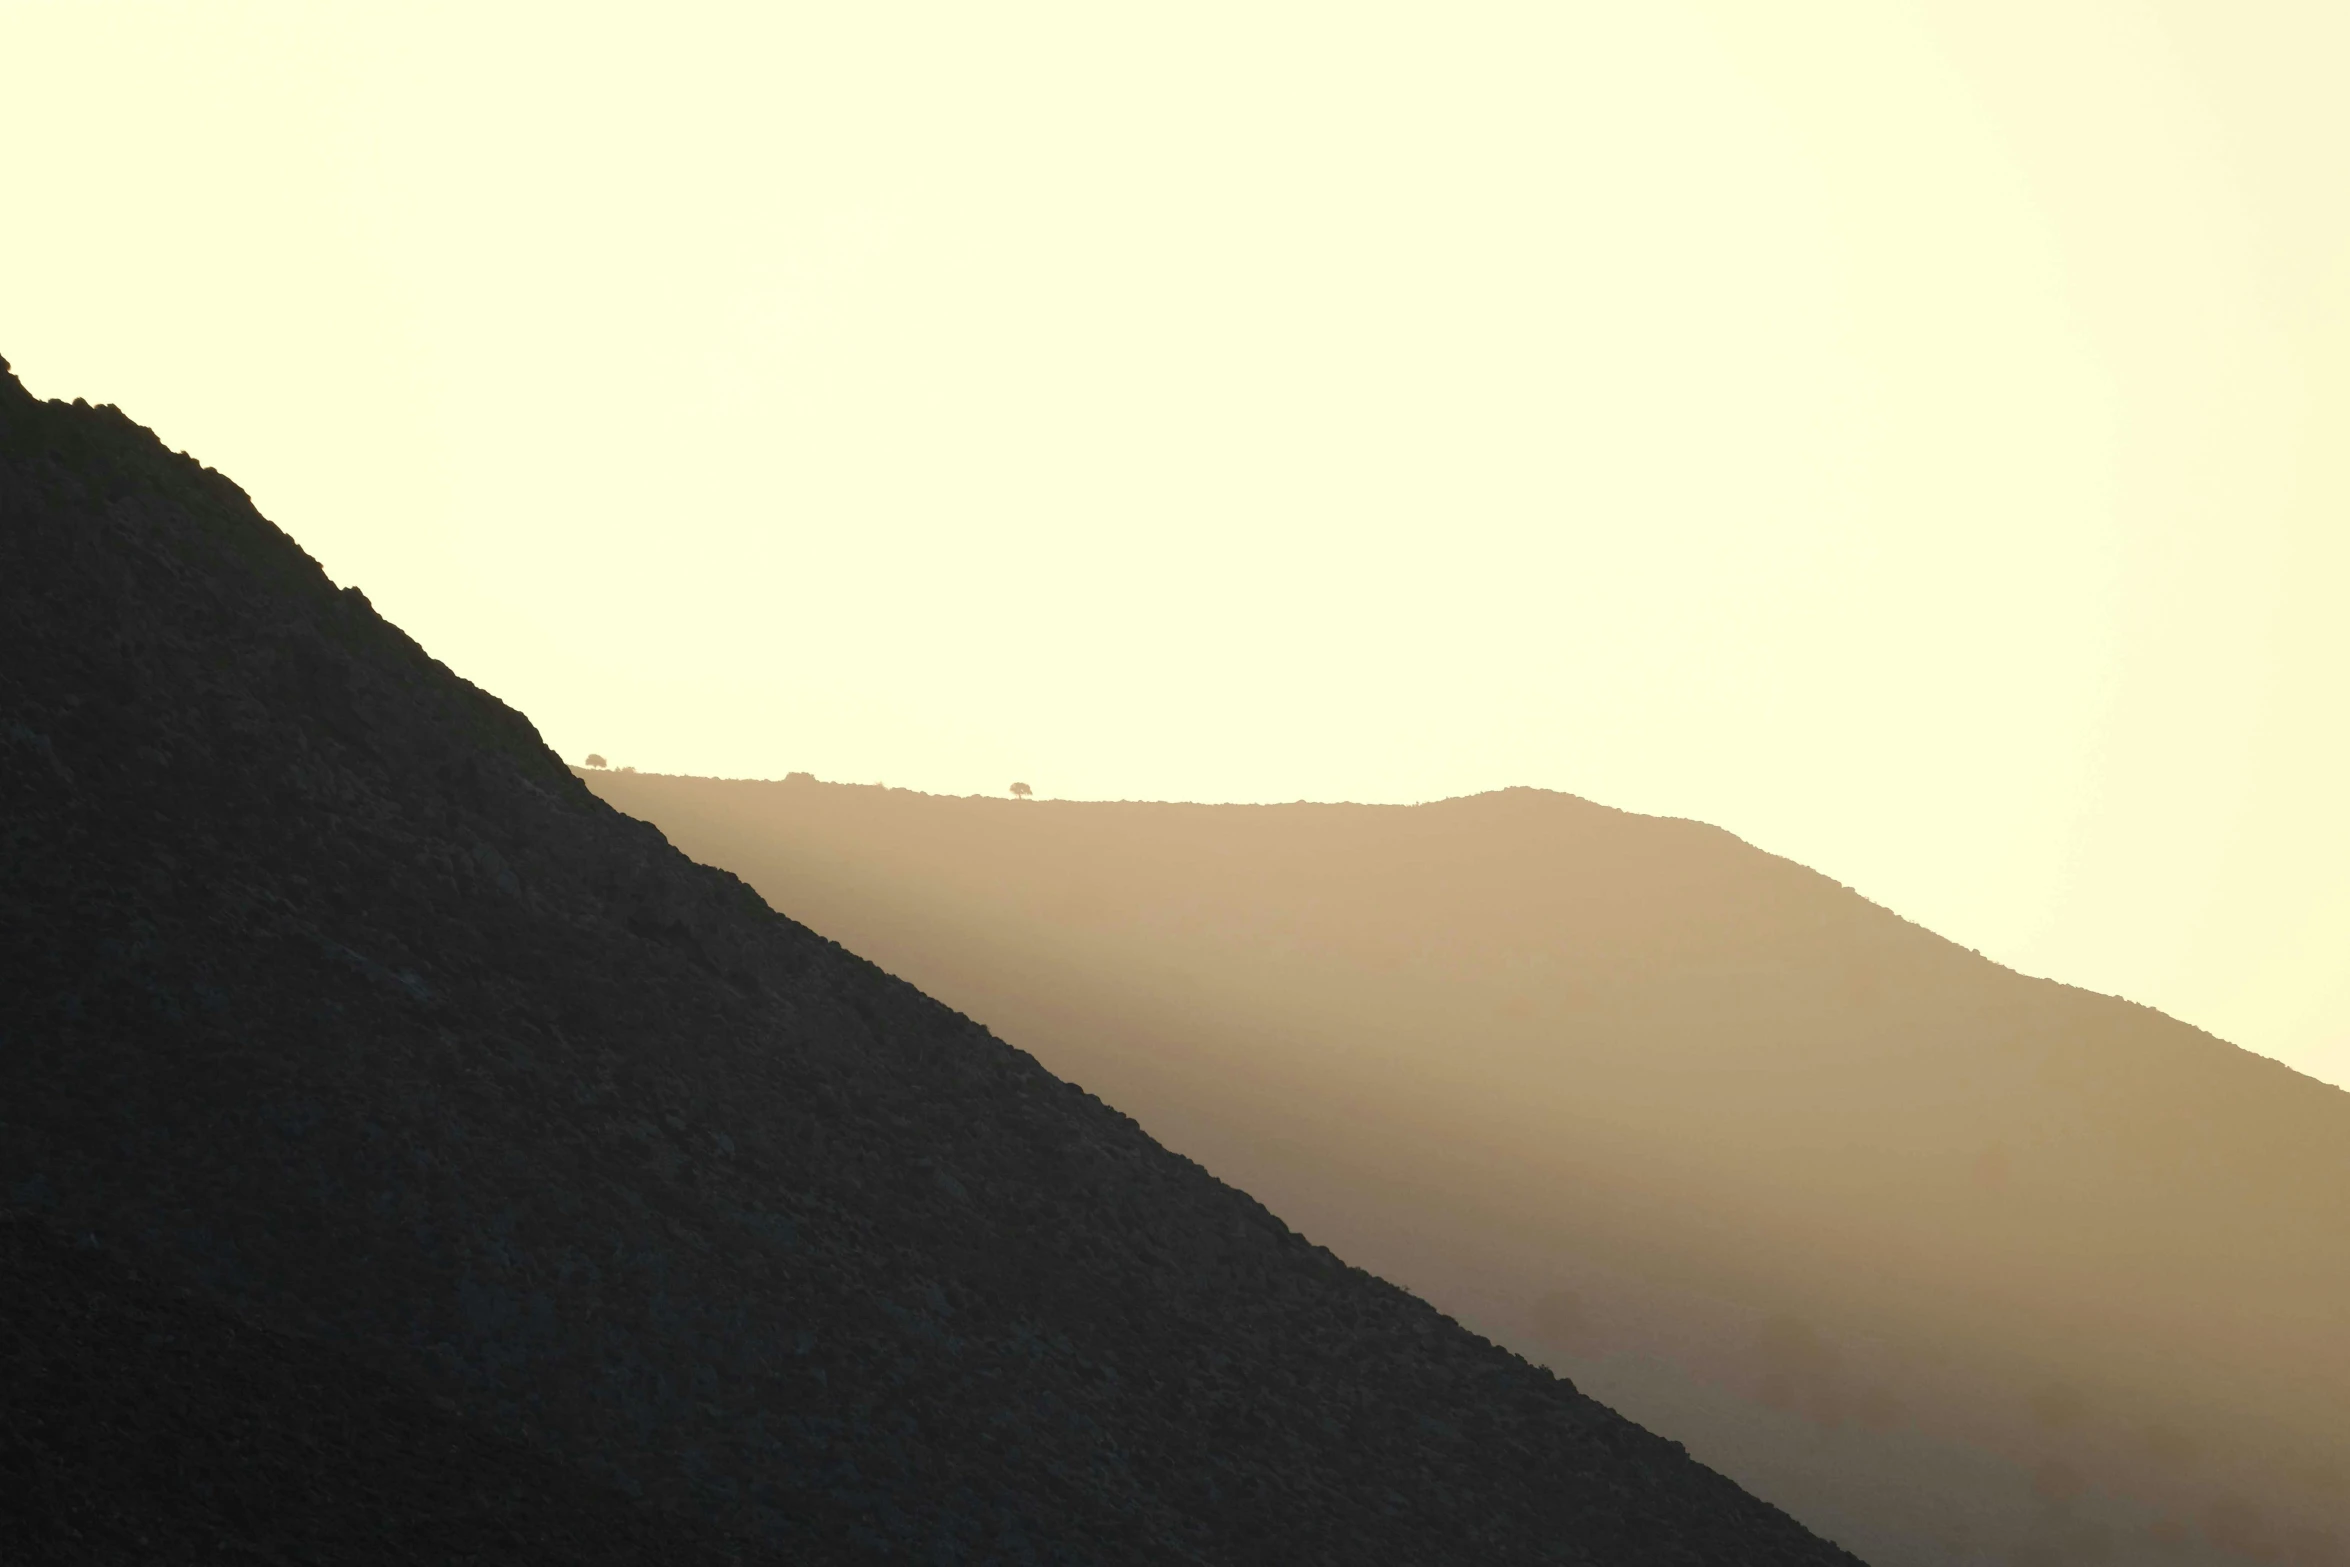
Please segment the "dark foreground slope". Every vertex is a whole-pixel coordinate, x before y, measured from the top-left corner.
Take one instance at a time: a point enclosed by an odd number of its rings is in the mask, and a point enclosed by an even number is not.
[[[0,379],[0,810],[0,1194],[263,1323],[371,1353],[473,1417],[695,1516],[786,1542],[841,1540],[927,1562],[1824,1562],[1847,1559],[1664,1442],[1325,1251],[971,1022],[773,912],[733,876],[696,866],[579,785],[521,717],[457,678],[325,576],[226,481],[172,455],[113,410],[40,404]]]
[[[71,1245],[30,1219],[0,1218],[0,1561],[16,1566],[297,1561],[352,1567],[431,1562],[528,1567],[600,1567],[659,1562],[700,1567],[786,1559],[633,1501],[547,1456],[490,1435],[346,1352],[240,1322],[186,1290],[156,1284],[97,1248]]]
[[[597,790],[819,929],[975,1016],[1356,1261],[1535,1356],[1883,1567],[1986,1560],[2344,1561],[2350,1500],[2350,1096],[2136,1005],[2007,972],[1812,872],[1701,824],[1640,816],[1524,789],[1420,806],[1243,806],[953,799],[798,779],[768,783],[593,773]]]

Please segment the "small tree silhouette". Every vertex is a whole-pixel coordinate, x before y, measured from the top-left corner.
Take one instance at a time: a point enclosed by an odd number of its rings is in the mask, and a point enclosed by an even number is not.
[[[584,765],[591,768],[602,769],[608,767],[608,762],[601,754],[591,753],[584,760]]]
[[[1015,782],[1010,785],[1010,792],[1015,798],[1022,799],[1030,798],[1033,792],[1029,784],[1022,782]]]

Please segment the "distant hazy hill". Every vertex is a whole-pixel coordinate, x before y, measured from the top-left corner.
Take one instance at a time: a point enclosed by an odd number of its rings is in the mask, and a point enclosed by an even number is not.
[[[482,1426],[697,1519],[823,1555],[858,1550],[921,1563],[1819,1563],[1848,1560],[1678,1449],[1331,1254],[975,1024],[771,910],[735,877],[698,866],[580,786],[519,715],[455,676],[326,576],[224,479],[170,453],[113,409],[38,403],[0,372],[0,1196],[202,1302],[378,1364]],[[7,1453],[102,1515],[142,1482],[49,1428],[6,1433]],[[26,1363],[74,1363],[70,1309],[41,1325],[0,1296]],[[447,1517],[465,1498],[400,1495],[386,1510]],[[384,1474],[384,1485],[446,1486],[446,1464]],[[217,1385],[181,1410],[201,1430]]]
[[[595,772],[596,790],[818,929],[993,1027],[1355,1262],[1403,1282],[1483,1330],[1551,1361],[1862,1553],[1884,1562],[2094,1559],[2100,1551],[2337,1561],[2350,1389],[2350,1096],[2127,1002],[2018,976],[1719,830],[1523,789],[1417,807],[1228,806],[953,799],[810,781],[732,782]]]

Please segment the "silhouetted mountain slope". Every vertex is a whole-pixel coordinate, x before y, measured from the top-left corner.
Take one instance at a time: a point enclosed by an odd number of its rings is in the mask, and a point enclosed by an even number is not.
[[[939,798],[862,786],[596,774],[592,786],[700,859],[740,872],[775,903],[990,1025],[1350,1257],[1576,1379],[1886,1567],[1987,1558],[2087,1559],[2099,1549],[2338,1562],[2350,1399],[2350,1096],[2138,1006],[2014,974],[1719,830],[1524,789],[1422,806],[1228,806]]]
[[[564,1465],[433,1407],[422,1393],[322,1344],[245,1325],[208,1304],[140,1277],[97,1248],[73,1247],[29,1220],[0,1218],[0,1561],[17,1566],[228,1562],[590,1564],[782,1562],[780,1554],[714,1538],[693,1522],[633,1502]]]
[[[324,575],[225,480],[172,455],[114,410],[37,403],[0,377],[0,777],[7,826],[0,880],[0,1193],[267,1324],[378,1355],[491,1427],[522,1436],[664,1504],[782,1541],[845,1540],[931,1562],[1824,1562],[1847,1559],[1668,1444],[1323,1250],[982,1028],[776,914],[733,876],[696,866],[578,784],[521,717],[454,676]]]

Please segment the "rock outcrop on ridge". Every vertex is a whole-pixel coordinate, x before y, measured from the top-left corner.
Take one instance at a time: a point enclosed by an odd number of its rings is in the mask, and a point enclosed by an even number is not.
[[[0,1197],[256,1324],[365,1354],[478,1423],[708,1525],[787,1544],[936,1562],[1825,1563],[1850,1560],[1665,1442],[1321,1248],[981,1027],[808,931],[592,796],[516,713],[457,677],[325,575],[234,488],[110,409],[40,402],[0,378]]]

